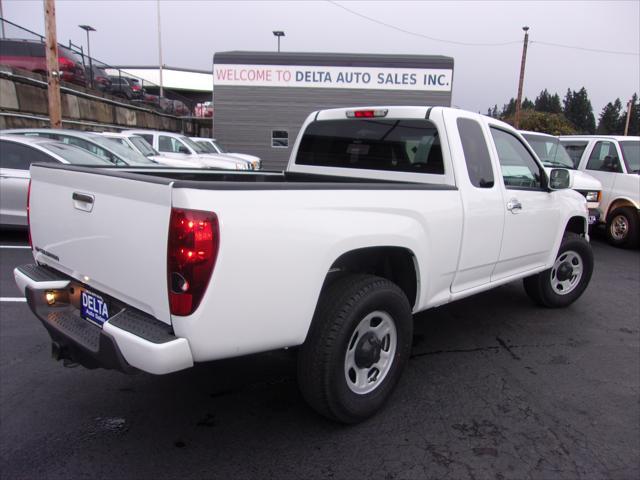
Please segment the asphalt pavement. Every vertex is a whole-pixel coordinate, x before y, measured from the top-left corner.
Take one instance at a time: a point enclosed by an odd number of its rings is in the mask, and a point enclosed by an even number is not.
[[[7,248],[26,244],[23,234],[2,232],[0,242],[0,296],[0,312],[0,477],[10,479],[102,479],[218,478],[293,479],[327,478],[372,479],[640,479],[640,251],[616,249],[596,238],[593,243],[596,265],[591,284],[581,299],[565,310],[546,310],[532,305],[519,282],[417,315],[412,359],[393,397],[382,412],[360,425],[347,427],[324,420],[307,407],[297,389],[295,378],[295,352],[275,352],[200,365],[191,369],[164,376],[141,374],[130,376],[111,371],[64,367],[51,359],[48,335],[20,298],[11,273],[14,266],[31,261],[29,249]]]

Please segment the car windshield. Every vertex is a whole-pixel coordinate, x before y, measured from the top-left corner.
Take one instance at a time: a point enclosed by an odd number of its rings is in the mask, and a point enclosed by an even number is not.
[[[128,164],[132,165],[149,166],[157,165],[155,164],[157,163],[150,160],[144,156],[122,145],[113,139],[99,135],[88,135],[90,140],[104,147],[123,160]]]
[[[84,165],[93,165],[108,166],[113,165],[109,161],[101,158],[79,147],[78,147],[60,142],[53,141],[40,144],[40,146],[48,151],[61,157],[71,164]]]
[[[215,145],[215,147],[219,153],[228,153],[228,150],[225,148],[219,143],[215,141],[211,142]]]
[[[197,140],[196,143],[210,153],[217,153],[217,152],[213,145],[210,143],[206,141],[202,140]]]
[[[145,139],[139,136],[132,136],[128,138],[144,156],[160,155]]]
[[[549,137],[538,135],[533,135],[523,134],[525,138],[536,153],[544,165],[550,167],[558,167],[572,169],[576,168],[572,159],[557,138]]]
[[[82,58],[77,54],[71,50],[67,48],[60,46],[59,47],[59,52],[69,59],[74,61],[74,62],[82,64]]]
[[[627,167],[627,171],[630,173],[640,173],[640,141],[625,141],[627,140],[619,142],[622,151],[623,157]]]
[[[189,138],[184,136],[179,136],[179,140],[183,142],[191,148],[197,153],[200,154],[204,154],[209,153],[204,148],[194,141]]]

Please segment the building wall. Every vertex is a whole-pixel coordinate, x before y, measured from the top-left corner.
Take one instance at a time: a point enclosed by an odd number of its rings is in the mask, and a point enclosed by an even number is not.
[[[384,90],[366,90],[323,88],[299,88],[224,86],[220,85],[215,87],[214,110],[214,136],[230,151],[258,155],[263,161],[263,169],[280,170],[285,168],[292,148],[302,123],[311,112],[321,109],[355,106],[402,105],[451,106],[451,92],[400,91]],[[271,130],[287,130],[289,134],[289,148],[271,148]]]

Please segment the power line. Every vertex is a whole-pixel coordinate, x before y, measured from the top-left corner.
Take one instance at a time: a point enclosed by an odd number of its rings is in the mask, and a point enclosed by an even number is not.
[[[519,40],[515,41],[492,43],[477,43],[463,42],[432,37],[405,29],[376,19],[350,9],[332,0],[326,0],[327,2],[348,12],[354,15],[372,22],[403,33],[422,38],[438,42],[464,46],[481,47],[488,47],[512,45],[521,43]],[[534,43],[542,45],[570,49],[600,53],[613,54],[635,56],[640,56],[639,52],[628,52],[589,48],[585,47],[567,45],[540,41],[531,41],[530,43]]]
[[[530,42],[533,43],[548,46],[558,47],[562,48],[579,50],[591,52],[613,54],[634,56],[639,56],[640,53],[636,52],[628,52],[608,50],[588,48],[587,47],[573,46],[541,41],[536,41]]]
[[[494,43],[474,43],[462,42],[437,38],[411,31],[402,28],[367,16],[339,4],[332,0],[326,0],[327,2],[352,14],[377,24],[411,35],[442,43],[447,43],[456,45],[480,47],[483,46],[503,46],[522,43],[519,40],[506,42]]]

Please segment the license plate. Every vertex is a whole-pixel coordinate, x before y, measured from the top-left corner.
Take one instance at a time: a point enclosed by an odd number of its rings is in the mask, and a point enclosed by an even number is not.
[[[589,225],[592,225],[596,223],[596,216],[594,215],[589,215],[588,221]]]
[[[81,295],[81,317],[97,324],[101,326],[108,320],[109,314],[107,302],[100,296],[86,290],[82,290]]]

